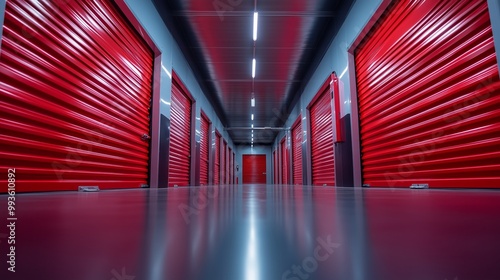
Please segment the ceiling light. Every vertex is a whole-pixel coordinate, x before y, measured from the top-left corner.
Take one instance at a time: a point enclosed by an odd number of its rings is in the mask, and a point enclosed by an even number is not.
[[[251,114],[251,120],[254,120],[254,114]]]
[[[255,98],[252,98],[251,101],[251,106],[254,107],[255,107]]]
[[[256,41],[257,39],[258,20],[258,12],[254,12],[254,16],[253,29],[253,40]]]
[[[251,127],[254,128],[254,125],[252,123]]]
[[[256,74],[256,59],[254,58],[252,62],[252,78],[255,78]]]

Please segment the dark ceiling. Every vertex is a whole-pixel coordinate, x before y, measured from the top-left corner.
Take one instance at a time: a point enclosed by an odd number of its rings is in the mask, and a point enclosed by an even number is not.
[[[253,123],[255,128],[272,127],[282,127],[284,123],[310,77],[328,48],[355,0],[157,0],[153,0],[164,21],[181,48],[201,85],[235,144],[251,144],[252,132],[250,128]],[[265,145],[273,143],[277,130],[255,130],[254,141],[256,145]],[[253,42],[253,11],[259,12],[257,41]],[[256,62],[256,77],[252,80],[252,60],[255,54]],[[256,100],[255,108],[250,105],[253,92]],[[255,120],[251,120],[251,113],[255,114]]]

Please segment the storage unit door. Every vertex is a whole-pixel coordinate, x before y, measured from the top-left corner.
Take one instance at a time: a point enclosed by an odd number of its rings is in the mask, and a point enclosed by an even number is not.
[[[310,108],[311,136],[311,149],[312,157],[311,161],[312,177],[312,185],[335,185],[334,156],[333,126],[331,100],[331,95],[329,90],[329,86],[325,87],[320,90],[318,97]]]
[[[282,184],[288,184],[288,155],[286,141],[286,135],[283,140],[282,138],[280,145],[281,147],[281,155],[282,177],[282,181],[281,179]]]
[[[266,155],[242,155],[242,165],[243,184],[266,184]]]
[[[226,159],[227,155],[227,144],[225,140],[223,140],[221,154],[221,168],[222,172],[221,173],[221,184],[226,184],[226,179],[227,161]]]
[[[200,185],[208,185],[209,177],[209,134],[210,122],[206,116],[203,113],[201,116],[200,143]]]
[[[398,1],[390,10],[355,53],[355,58],[359,106],[363,183],[373,186],[408,187],[413,184],[428,184],[432,187],[500,188],[500,96],[500,82],[489,14],[486,0],[468,1],[448,1],[423,1],[417,6],[414,1]]]
[[[123,188],[136,188],[148,183],[149,141],[141,139],[143,135],[149,136],[149,121],[153,63],[153,52],[110,1],[97,0],[93,1],[66,1],[63,6],[57,1],[7,1],[0,51],[0,131],[0,165],[3,171],[9,168],[16,168],[16,192],[77,190],[79,186],[98,186],[102,189]],[[3,184],[0,193],[7,191],[7,184]]]
[[[215,150],[214,155],[215,153],[214,166],[214,175],[213,173],[214,181],[214,185],[216,185],[220,184],[220,167],[221,165],[220,160],[221,158],[220,153],[221,139],[221,135],[217,132],[216,131],[215,144]]]
[[[298,185],[303,185],[302,156],[302,142],[303,136],[301,120],[302,119],[300,115],[292,128],[292,151],[293,169],[292,167],[293,173],[293,184]]]
[[[172,94],[171,113],[169,167],[169,171],[168,175],[169,179],[169,186],[190,186],[191,150],[191,127],[192,103],[185,88],[179,79],[172,79]]]
[[[235,180],[236,175],[235,162],[235,154],[233,151],[232,160],[232,167],[233,173],[232,180],[232,184],[236,184],[236,178]]]

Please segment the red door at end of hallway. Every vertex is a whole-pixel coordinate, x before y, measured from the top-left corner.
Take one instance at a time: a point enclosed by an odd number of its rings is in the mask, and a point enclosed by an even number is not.
[[[266,155],[243,155],[243,184],[266,184],[267,180],[266,167],[267,169],[266,162]]]

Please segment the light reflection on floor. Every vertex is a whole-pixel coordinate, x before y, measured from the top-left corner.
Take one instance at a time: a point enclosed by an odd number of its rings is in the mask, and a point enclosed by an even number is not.
[[[16,274],[7,274],[7,239],[0,239],[0,279],[87,279],[91,280],[222,279],[234,280],[287,279],[441,279],[500,279],[500,191],[482,191],[363,189],[297,186],[250,185],[246,186],[228,186],[139,190],[102,191],[98,193],[53,193],[17,195],[16,262]],[[7,209],[6,196],[0,196],[0,209]],[[3,228],[0,237],[7,232]]]

